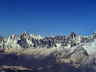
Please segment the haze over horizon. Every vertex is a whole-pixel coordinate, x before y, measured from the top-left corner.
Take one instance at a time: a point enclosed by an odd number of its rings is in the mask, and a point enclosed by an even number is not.
[[[44,35],[44,34],[57,33],[68,34],[70,32],[74,32],[83,34],[87,34],[93,32],[95,32],[96,30],[95,25],[96,27],[96,1],[92,0],[0,0],[0,35],[7,36],[11,34],[18,33],[26,31],[30,33],[40,33]]]

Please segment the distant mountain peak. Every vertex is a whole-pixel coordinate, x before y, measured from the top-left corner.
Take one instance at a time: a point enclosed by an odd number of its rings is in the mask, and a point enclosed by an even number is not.
[[[92,35],[85,36],[77,34],[73,32],[72,32],[68,35],[64,36],[66,35],[50,36],[46,37],[42,37],[41,35],[36,34],[32,34],[25,32],[22,33],[18,35],[14,34],[9,36],[8,38],[3,38],[3,40],[1,36],[0,43],[0,52],[11,53],[22,54],[33,55],[31,56],[38,58],[36,59],[44,57],[43,58],[43,59],[51,56],[54,56],[56,60],[56,62],[60,64],[65,63],[69,64],[77,68],[84,66],[88,67],[90,64],[93,68],[95,66],[96,58],[96,33],[90,34]],[[95,71],[96,72],[96,68]]]

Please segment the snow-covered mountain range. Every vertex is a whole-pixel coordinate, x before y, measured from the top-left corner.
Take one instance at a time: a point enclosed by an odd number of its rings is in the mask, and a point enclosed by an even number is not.
[[[6,52],[10,49],[18,49],[16,50],[21,49],[19,50],[23,49],[23,51],[25,50],[29,52],[35,52],[35,56],[38,58],[41,58],[41,56],[47,57],[45,56],[50,56],[50,55],[55,57],[56,58],[56,62],[59,63],[66,63],[70,64],[75,67],[80,69],[84,69],[80,72],[84,72],[85,69],[87,70],[88,69],[92,69],[92,72],[96,72],[96,33],[92,33],[91,35],[85,36],[79,35],[73,32],[68,35],[60,36],[55,36],[43,37],[39,35],[31,34],[30,34],[26,32],[24,32],[19,35],[15,35],[15,34],[8,37],[9,38],[5,38],[1,37],[0,40],[0,51],[3,52],[3,51]],[[35,51],[31,51],[32,48]],[[39,51],[37,54],[38,49]],[[89,72],[87,71],[86,71],[85,72]],[[35,50],[36,48],[36,52]],[[40,52],[41,51],[43,52]]]
[[[56,36],[52,37],[54,36],[50,37],[52,36],[48,37],[43,37],[39,35],[32,34],[26,33],[28,32],[24,32],[19,35],[14,34],[8,37],[9,38],[3,38],[3,36],[0,40],[0,48],[50,48],[54,47],[58,48],[59,47],[68,48],[76,46],[82,43],[87,43],[91,41],[95,40],[95,35],[93,34],[89,36],[82,36],[78,35],[73,32],[66,36],[65,35],[63,36]]]

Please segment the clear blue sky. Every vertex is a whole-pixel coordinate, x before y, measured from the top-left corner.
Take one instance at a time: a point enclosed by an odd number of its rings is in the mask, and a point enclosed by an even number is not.
[[[44,33],[42,32],[51,33],[61,33],[59,32],[66,34],[70,32],[74,32],[85,33],[89,33],[95,31],[96,31],[96,0],[0,0],[0,34],[5,35],[5,36],[14,33],[18,33],[26,31],[32,33],[37,33],[39,32]]]

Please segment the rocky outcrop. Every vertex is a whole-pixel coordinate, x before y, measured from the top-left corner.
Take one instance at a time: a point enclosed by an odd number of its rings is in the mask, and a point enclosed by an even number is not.
[[[41,37],[40,35],[30,34],[26,32],[22,33],[19,35],[14,34],[8,37],[9,38],[4,38],[0,46],[2,49],[2,47],[5,48],[45,48],[46,47],[47,48],[58,47],[58,45],[65,47],[75,46],[75,45],[80,43],[81,41],[81,37],[80,36],[75,34],[76,33],[71,33],[70,35],[66,36],[61,36],[47,37]]]
[[[39,35],[33,35],[25,32],[18,35],[14,35],[7,37],[9,38],[4,38],[0,40],[0,51],[3,51],[0,54],[0,65],[10,65],[25,66],[29,66],[34,67],[34,70],[37,70],[39,72],[72,72],[70,71],[77,72],[96,72],[96,33],[94,33],[91,35],[87,36],[83,36],[76,34],[73,32],[68,35],[61,36],[47,37],[42,37]]]

